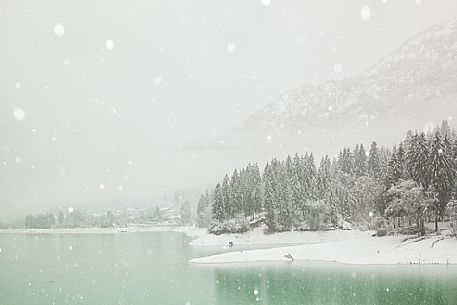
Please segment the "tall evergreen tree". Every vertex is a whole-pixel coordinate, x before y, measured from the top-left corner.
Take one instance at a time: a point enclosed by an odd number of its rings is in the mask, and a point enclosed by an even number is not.
[[[214,191],[214,201],[212,207],[212,211],[214,219],[219,220],[217,221],[222,222],[227,219],[226,214],[226,207],[224,202],[224,198],[221,185],[222,184],[218,183],[217,184]]]
[[[271,164],[267,163],[264,170],[263,177],[263,192],[264,204],[266,223],[268,230],[272,231],[276,231],[276,224],[275,201],[275,192],[274,169],[274,163],[272,160]]]
[[[380,153],[376,142],[373,141],[370,148],[368,162],[368,172],[370,176],[375,178],[378,179],[381,177],[381,170]]]
[[[363,144],[359,145],[361,146],[356,147],[356,151],[354,151],[354,165],[355,175],[358,177],[364,176],[366,175],[368,171],[367,166],[368,166],[367,161],[367,156]]]
[[[439,217],[444,215],[445,208],[451,197],[453,178],[454,172],[453,174],[452,163],[450,153],[447,149],[443,141],[439,132],[436,132],[434,137],[431,143],[429,161],[430,159],[429,170],[431,177],[431,184],[433,187],[435,194],[435,229],[438,230],[438,223]]]

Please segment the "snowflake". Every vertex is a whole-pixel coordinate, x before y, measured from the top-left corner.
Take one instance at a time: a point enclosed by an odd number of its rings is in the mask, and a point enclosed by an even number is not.
[[[343,65],[340,63],[335,63],[334,66],[334,71],[337,73],[339,73],[343,71]]]
[[[24,120],[26,115],[25,114],[24,110],[21,108],[15,108],[14,111],[14,118],[18,121],[22,121]]]
[[[161,75],[157,75],[159,76],[154,77],[153,81],[156,86],[157,84],[157,86],[161,84],[163,77]]]
[[[227,48],[228,52],[232,53],[236,51],[236,46],[234,42],[229,42],[227,46]]]
[[[59,36],[59,38],[64,36],[65,32],[64,26],[61,24],[56,24],[54,27],[54,33],[58,38]]]
[[[107,40],[106,40],[105,44],[105,48],[108,50],[112,50],[114,48],[114,44],[113,40],[109,39]]]
[[[372,12],[370,7],[368,6],[363,6],[360,11],[360,19],[363,21],[367,21],[371,18]]]

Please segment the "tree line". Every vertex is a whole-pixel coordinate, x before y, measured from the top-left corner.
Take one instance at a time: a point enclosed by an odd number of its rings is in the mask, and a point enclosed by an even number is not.
[[[455,130],[451,129],[446,121],[430,132],[409,131],[403,141],[391,148],[380,147],[373,141],[367,150],[362,143],[352,148],[343,148],[338,155],[333,158],[324,155],[316,165],[313,153],[289,155],[285,160],[271,159],[261,173],[257,164],[251,164],[240,170],[235,170],[231,176],[227,175],[210,191],[201,196],[197,208],[197,225],[214,227],[231,224],[226,231],[239,230],[238,226],[243,225],[247,230],[246,222],[262,218],[269,231],[309,230],[327,229],[355,225],[384,227],[391,226],[395,228],[408,226],[423,234],[425,230],[424,223],[430,220],[435,220],[435,229],[438,230],[438,221],[449,215],[453,218],[452,207],[456,203],[457,189],[457,138]]]

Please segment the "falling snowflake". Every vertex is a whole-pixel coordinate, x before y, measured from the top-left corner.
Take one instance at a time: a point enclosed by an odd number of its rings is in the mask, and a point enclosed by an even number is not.
[[[271,5],[271,0],[261,0],[262,6],[263,4],[266,8],[267,7]]]
[[[16,156],[15,159],[15,160],[17,163],[21,163],[22,162],[22,158],[20,156]]]
[[[105,48],[108,50],[112,50],[114,48],[114,44],[113,40],[109,39],[107,40],[106,40],[105,44]]]
[[[304,46],[305,45],[307,41],[307,37],[303,34],[299,34],[296,38],[296,43],[301,46]]]
[[[68,248],[71,252],[73,249],[73,248],[70,244],[70,246],[68,246]]]
[[[100,184],[99,187],[102,191],[105,187],[104,184]]]
[[[16,88],[19,89],[21,88],[21,83],[20,82],[16,82],[15,85]]]
[[[430,121],[425,124],[423,129],[424,133],[428,133],[433,132],[434,128],[435,130],[435,126],[434,122],[432,122]]]
[[[73,207],[69,207],[68,210],[69,213],[73,213],[74,209]]]
[[[229,42],[227,46],[227,48],[228,52],[232,53],[236,51],[236,46],[234,42]]]
[[[254,289],[254,293],[253,291],[254,295],[258,295],[259,293],[260,292],[256,289]]]
[[[157,84],[157,86],[161,84],[163,77],[161,75],[157,75],[159,76],[154,77],[153,81],[156,86]]]
[[[422,0],[417,0],[415,1],[417,5],[421,5],[422,4]]]
[[[54,27],[54,34],[58,37],[63,37],[65,33],[65,30],[63,25],[61,24],[56,24]]]
[[[340,63],[335,63],[333,69],[334,67],[334,71],[337,73],[339,73],[343,71],[343,65]]]
[[[21,108],[15,108],[14,111],[14,118],[18,121],[22,121],[24,120],[26,115],[25,114],[24,110]]]
[[[360,11],[360,19],[363,21],[367,21],[371,18],[372,12],[370,7],[368,6],[363,6]]]

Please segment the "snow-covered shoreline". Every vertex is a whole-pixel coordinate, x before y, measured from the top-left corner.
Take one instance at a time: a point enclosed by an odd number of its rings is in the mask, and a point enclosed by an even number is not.
[[[441,240],[441,237],[433,237],[422,240],[420,239],[412,239],[404,242],[405,236],[397,237],[369,237],[344,240],[316,244],[308,244],[278,248],[232,252],[216,255],[193,259],[189,261],[192,264],[213,264],[211,265],[224,264],[266,262],[292,262],[292,257],[294,260],[336,262],[339,263],[362,265],[386,265],[409,264],[457,264],[457,239],[453,238],[448,238]]]
[[[60,228],[48,229],[0,229],[0,234],[117,234],[124,233],[147,232],[181,232],[191,237],[195,238],[206,234],[206,230],[194,227],[182,226],[129,226],[124,228],[84,228],[64,229]]]
[[[236,245],[287,245],[308,244],[323,243],[335,241],[356,239],[361,238],[365,238],[371,236],[372,232],[365,231],[351,230],[316,231],[305,231],[285,232],[269,234],[264,234],[264,229],[260,227],[246,233],[236,234],[234,233],[230,234],[212,235],[207,233],[202,235],[190,242],[190,246],[227,246],[230,242]]]

